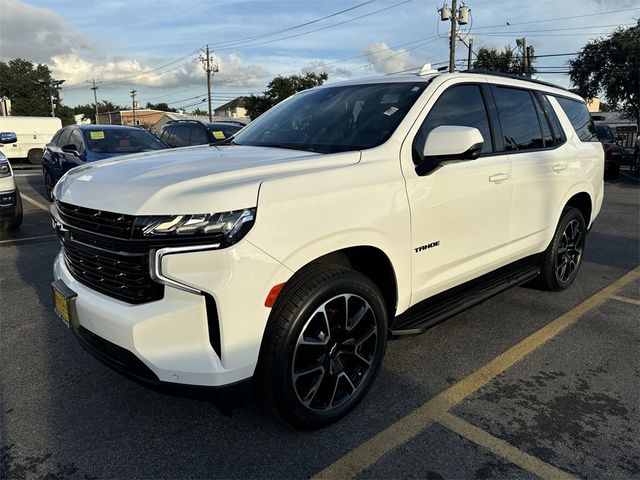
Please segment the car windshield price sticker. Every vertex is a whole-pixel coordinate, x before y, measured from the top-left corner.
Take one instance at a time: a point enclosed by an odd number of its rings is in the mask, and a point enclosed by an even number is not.
[[[98,140],[103,139],[105,138],[104,131],[91,131],[90,134],[90,138],[93,140]]]
[[[212,131],[213,134],[216,139],[221,140],[225,139],[225,135],[224,134],[222,131]]]

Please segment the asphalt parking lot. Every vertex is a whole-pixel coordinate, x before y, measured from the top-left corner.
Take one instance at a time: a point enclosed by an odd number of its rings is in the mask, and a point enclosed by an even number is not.
[[[60,247],[50,228],[42,179],[38,171],[19,171],[16,178],[23,197],[25,216],[20,232],[0,236],[0,478],[352,478],[593,478],[640,478],[640,191],[638,179],[623,173],[618,182],[606,184],[605,205],[587,241],[586,258],[574,287],[562,293],[543,292],[527,287],[514,288],[419,335],[390,342],[382,372],[364,403],[342,422],[317,432],[299,432],[279,423],[254,406],[241,407],[228,417],[206,400],[162,395],[129,381],[86,354],[52,312],[49,286],[52,261]]]

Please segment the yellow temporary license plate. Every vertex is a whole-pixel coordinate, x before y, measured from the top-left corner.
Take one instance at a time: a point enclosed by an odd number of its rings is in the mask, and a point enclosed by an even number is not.
[[[67,327],[74,326],[74,319],[73,303],[77,295],[59,280],[52,283],[52,290],[54,310],[57,315],[64,323]]]

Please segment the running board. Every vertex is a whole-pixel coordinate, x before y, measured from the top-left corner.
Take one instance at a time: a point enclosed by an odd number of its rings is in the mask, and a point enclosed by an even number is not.
[[[394,319],[389,333],[393,336],[412,335],[422,333],[429,328],[509,288],[523,284],[535,278],[540,274],[539,257],[535,256],[520,261],[497,270],[425,300],[414,306]]]

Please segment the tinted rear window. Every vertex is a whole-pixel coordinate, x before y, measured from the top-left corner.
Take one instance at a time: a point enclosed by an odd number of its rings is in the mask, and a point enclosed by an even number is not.
[[[595,126],[585,104],[585,103],[575,100],[562,97],[556,97],[556,98],[573,126],[580,140],[584,142],[599,141],[596,132]]]

